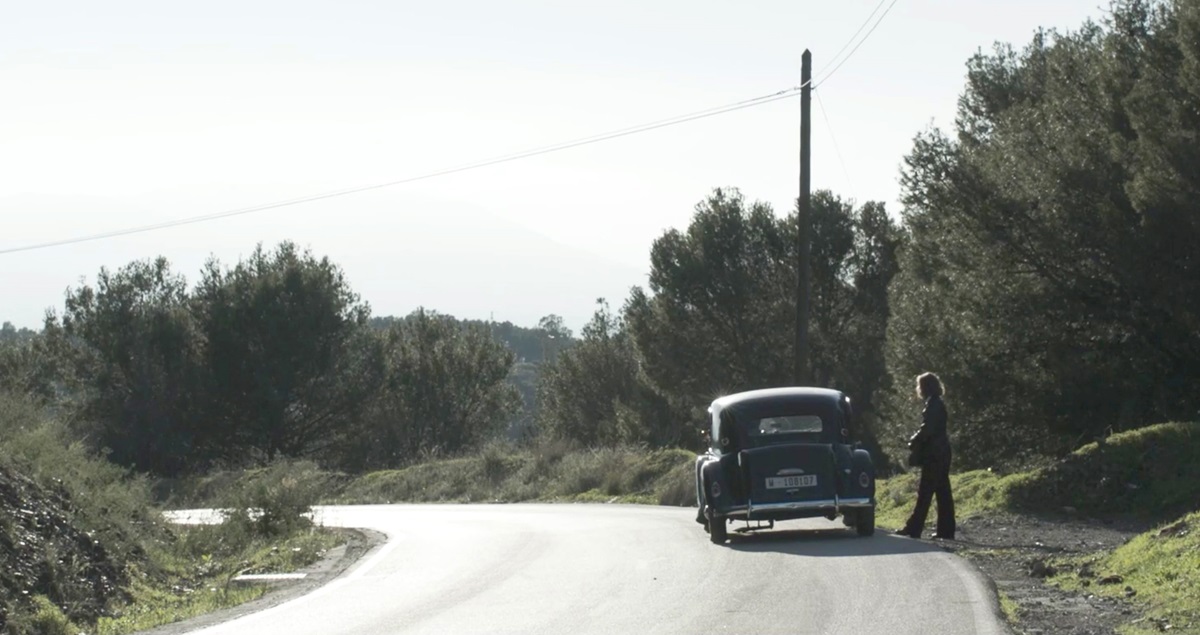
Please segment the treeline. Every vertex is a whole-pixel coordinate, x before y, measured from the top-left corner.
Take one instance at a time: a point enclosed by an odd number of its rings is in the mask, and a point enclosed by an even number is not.
[[[917,136],[903,173],[904,219],[908,240],[891,294],[888,364],[893,376],[906,379],[921,369],[940,369],[948,379],[959,443],[971,464],[1060,452],[1108,432],[1172,420],[1196,420],[1200,414],[1200,110],[1200,1],[1154,2],[1137,0],[1114,3],[1107,21],[1069,33],[1041,32],[1021,52],[1004,45],[971,59],[954,132],[931,130]],[[885,401],[893,431],[903,424],[905,380]]]
[[[846,390],[858,405],[860,436],[897,456],[920,417],[912,381],[920,371],[939,371],[948,386],[959,467],[1021,464],[1053,456],[1115,431],[1200,416],[1200,125],[1200,0],[1155,1],[1116,1],[1107,19],[1070,33],[1040,32],[1022,52],[1005,45],[971,58],[954,131],[929,130],[917,136],[902,169],[903,207],[897,224],[874,202],[855,208],[826,191],[814,194],[812,225],[811,370],[812,383]],[[783,218],[732,191],[718,191],[699,206],[687,230],[666,232],[653,246],[649,290],[635,289],[618,314],[603,307],[577,347],[561,358],[542,381],[544,429],[601,444],[619,439],[685,444],[703,424],[703,409],[713,396],[735,390],[792,383],[796,215]]]
[[[316,458],[329,467],[354,471],[397,466],[431,454],[460,452],[506,431],[522,410],[518,382],[510,379],[517,354],[482,323],[467,323],[423,309],[403,318],[371,322],[369,307],[354,294],[337,265],[285,243],[269,253],[260,247],[247,259],[229,268],[211,260],[193,288],[162,259],[134,262],[114,272],[101,270],[94,284],[68,290],[62,314],[49,316],[41,333],[7,337],[0,347],[0,388],[38,396],[70,421],[75,434],[118,464],[160,475],[195,473],[215,467],[266,464],[278,458]],[[529,330],[500,326],[529,340]],[[547,316],[546,324],[561,327],[561,318]]]
[[[812,384],[844,389],[856,403],[856,437],[894,456],[920,417],[912,380],[920,371],[938,371],[947,385],[958,466],[1011,465],[1044,459],[1111,432],[1174,419],[1195,420],[1200,412],[1200,38],[1200,0],[1155,1],[1117,1],[1105,22],[1067,33],[1041,32],[1021,52],[1004,45],[971,58],[954,130],[919,133],[902,169],[903,209],[893,218],[880,203],[855,204],[827,191],[814,192],[811,218],[810,352],[805,362]],[[731,391],[792,384],[797,276],[797,217],[721,188],[698,204],[688,228],[666,231],[651,248],[649,288],[636,288],[616,309],[603,300],[578,339],[553,315],[532,329],[455,319],[422,310],[403,318],[372,318],[335,265],[285,244],[226,269],[212,262],[192,289],[162,261],[134,263],[69,293],[62,317],[51,317],[39,335],[3,330],[0,385],[39,396],[70,416],[79,435],[120,463],[165,475],[279,457],[313,457],[330,466],[353,471],[396,466],[433,453],[465,451],[498,434],[516,440],[556,438],[587,446],[630,444],[701,449],[708,402]]]
[[[700,448],[706,404],[720,392],[790,383],[796,218],[778,218],[765,204],[749,204],[735,191],[718,191],[700,205],[689,230],[669,232],[654,244],[651,295],[637,288],[619,313],[603,302],[577,339],[556,314],[544,317],[535,328],[457,319],[422,310],[405,317],[373,317],[335,264],[285,243],[270,252],[261,247],[231,268],[211,260],[192,287],[162,259],[132,262],[116,271],[101,270],[93,283],[68,290],[61,315],[50,314],[40,334],[25,334],[0,348],[0,388],[37,395],[69,420],[76,435],[120,465],[159,475],[198,473],[216,467],[266,464],[280,458],[312,458],[331,468],[354,471],[396,467],[436,455],[466,452],[497,436],[520,442],[553,437],[586,447],[623,444]],[[814,299],[812,364],[817,384],[845,386],[855,394],[872,395],[884,373],[881,349],[887,319],[887,285],[895,270],[898,229],[877,203],[857,209],[826,191],[814,196]]]
[[[649,289],[636,288],[618,313],[603,302],[577,344],[547,367],[540,384],[540,418],[543,431],[591,444],[638,443],[701,448],[701,433],[709,427],[705,410],[715,397],[739,390],[792,384],[797,274],[797,215],[779,216],[766,204],[746,201],[737,190],[717,190],[698,206],[688,229],[667,231],[652,247]],[[809,330],[812,343],[808,364],[814,385],[843,387],[861,404],[859,436],[873,445],[872,397],[886,377],[883,352],[888,313],[888,284],[896,272],[901,232],[878,202],[856,207],[827,191],[818,191],[812,198],[812,314]]]

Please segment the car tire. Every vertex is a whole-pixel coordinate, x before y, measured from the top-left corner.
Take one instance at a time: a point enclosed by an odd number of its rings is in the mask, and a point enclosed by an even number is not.
[[[710,507],[707,513],[708,517],[708,530],[710,541],[715,544],[724,544],[728,538],[726,520],[722,515],[715,514]]]
[[[864,537],[873,535],[875,530],[875,509],[872,505],[872,507],[856,510],[855,514],[856,518],[855,527],[857,535]]]
[[[857,516],[854,510],[845,510],[842,515],[842,521],[844,526],[849,527],[855,527],[857,522],[855,517]]]

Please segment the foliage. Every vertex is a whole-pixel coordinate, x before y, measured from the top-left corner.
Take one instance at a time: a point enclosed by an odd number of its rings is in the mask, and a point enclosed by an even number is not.
[[[682,450],[650,450],[629,446],[588,449],[580,449],[558,440],[543,439],[527,447],[494,442],[477,453],[458,458],[435,460],[401,469],[372,472],[352,480],[330,502],[353,504],[416,502],[612,501],[687,506],[696,504],[692,473],[696,454]]]
[[[951,486],[954,496],[957,519],[961,520],[984,513],[1009,509],[1012,503],[1010,492],[1012,484],[1021,478],[1028,478],[1028,474],[1002,476],[988,470],[972,470],[951,475]],[[910,515],[915,504],[919,474],[915,472],[900,474],[877,481],[877,523],[882,526],[902,527]]]
[[[1159,519],[1171,518],[1181,513],[1200,510],[1200,466],[1195,459],[1200,453],[1200,423],[1166,423],[1117,434],[1085,446],[1052,465],[1036,472],[1037,477],[1014,483],[1011,494],[1014,505],[1029,509],[1052,509],[1066,501],[1084,513],[1100,516],[1133,515]]]
[[[911,237],[892,296],[894,318],[889,328],[888,363],[894,376],[908,378],[924,370],[939,370],[954,392],[959,455],[968,467],[998,460],[1019,464],[1093,438],[1109,427],[1120,430],[1165,420],[1195,417],[1200,401],[1200,273],[1194,253],[1200,230],[1195,201],[1200,191],[1200,155],[1195,141],[1200,128],[1200,11],[1195,2],[1162,3],[1134,0],[1115,3],[1105,24],[1089,23],[1074,33],[1040,32],[1022,52],[1005,45],[971,59],[954,136],[933,129],[918,136],[904,169],[904,220]],[[913,420],[902,396],[911,390],[903,380],[890,398],[889,419]],[[903,438],[902,430],[891,429],[889,438]]]
[[[348,468],[355,470],[394,467],[412,462],[423,453],[458,453],[476,447],[486,439],[500,432],[520,407],[520,396],[509,379],[515,355],[481,326],[465,325],[451,318],[421,309],[404,320],[394,322],[387,332],[384,346],[385,380],[381,392],[365,414],[365,426],[359,440],[350,444]]]
[[[81,442],[73,442],[66,426],[47,416],[41,403],[20,395],[0,394],[0,553],[5,564],[0,575],[0,630],[7,619],[11,632],[46,632],[67,620],[86,624],[107,613],[122,598],[127,580],[125,566],[144,560],[143,544],[162,535],[163,529],[151,513],[145,481],[87,451]],[[40,594],[53,609],[29,602]]]
[[[50,316],[41,335],[5,328],[0,347],[0,387],[35,394],[64,414],[82,440],[120,465],[163,477],[178,477],[213,469],[265,465],[281,458],[320,458],[325,465],[362,469],[397,466],[415,460],[420,453],[453,453],[474,447],[496,433],[527,439],[531,432],[538,368],[514,369],[514,352],[495,337],[498,325],[460,320],[420,310],[405,318],[370,321],[368,305],[360,302],[336,265],[286,242],[269,252],[260,247],[230,269],[210,260],[192,292],[165,259],[132,262],[114,273],[102,268],[95,283],[68,291],[63,317]],[[537,329],[519,329],[539,341],[540,352],[567,350],[574,338],[558,316],[548,315]]]
[[[69,502],[68,512],[72,523],[84,531],[91,532],[106,551],[119,561],[135,560],[141,557],[141,542],[156,535],[161,529],[150,508],[149,486],[146,479],[89,452],[85,445],[73,439],[70,430],[60,422],[47,416],[40,405],[23,396],[0,394],[0,463],[21,473],[48,490],[62,494]]]
[[[621,317],[612,313],[605,301],[599,299],[597,311],[583,330],[581,342],[563,353],[542,372],[539,387],[539,426],[544,434],[578,443],[586,447],[611,446],[627,443],[645,442],[655,446],[686,444],[687,427],[680,424],[681,419],[671,412],[665,400],[653,390],[641,372],[637,351]]]
[[[59,384],[64,370],[59,367],[58,359],[45,337],[28,329],[18,330],[6,321],[0,331],[0,391],[30,395],[51,403],[58,396]]]
[[[540,404],[537,393],[542,370],[542,365],[519,361],[513,364],[509,377],[509,383],[515,387],[520,400],[521,406],[516,416],[511,419],[507,426],[504,436],[507,440],[519,442],[526,442],[532,439],[537,433],[536,422],[540,413]]]
[[[135,576],[131,591],[132,599],[113,616],[100,619],[95,626],[97,635],[127,635],[243,603],[261,597],[268,589],[261,585],[246,585],[234,582],[232,578],[243,573],[286,573],[302,568],[318,560],[343,541],[339,534],[317,529],[303,529],[281,536],[264,537],[248,531],[244,525],[227,523],[218,525],[181,526],[176,528],[174,541],[160,543],[150,550],[151,563],[145,575]]]
[[[199,421],[195,407],[199,349],[185,279],[171,272],[167,260],[160,258],[153,261],[136,261],[113,273],[101,268],[94,287],[86,285],[68,291],[61,327],[55,318],[48,319],[46,332],[69,363],[71,387],[83,394],[79,417],[81,432],[94,446],[106,450],[114,462],[146,471],[170,474],[188,469]]]
[[[550,314],[541,318],[535,328],[528,328],[515,325],[508,321],[500,322],[465,319],[455,319],[442,314],[441,319],[453,320],[464,329],[486,330],[496,340],[508,347],[514,353],[514,363],[508,382],[516,387],[521,399],[521,407],[508,421],[504,437],[514,441],[527,441],[536,435],[536,422],[539,417],[539,403],[537,397],[537,387],[543,366],[557,358],[560,353],[577,343],[572,331],[566,327],[562,317],[555,314]],[[372,329],[385,332],[399,322],[411,321],[417,318],[419,311],[404,317],[371,317],[370,322]]]
[[[223,458],[269,462],[281,457],[312,457],[326,451],[353,434],[354,425],[383,381],[382,354],[366,327],[369,308],[360,303],[337,266],[285,242],[269,254],[259,246],[248,259],[225,271],[214,261],[210,261],[196,290],[197,324],[204,338],[203,353],[208,414],[203,436],[198,442]]]
[[[75,635],[82,630],[73,624],[60,608],[44,595],[37,595],[32,598],[32,609],[27,613],[19,613],[7,625],[5,631],[6,635]]]
[[[26,328],[17,329],[10,321],[4,321],[0,326],[0,344],[11,344],[26,343],[31,341],[36,338],[36,332]]]
[[[226,511],[225,525],[244,528],[250,534],[267,538],[290,535],[313,526],[310,516],[313,507],[336,478],[332,475],[320,471],[315,463],[308,461],[280,460],[268,466],[248,471],[217,497],[214,502]]]
[[[1160,522],[1200,509],[1200,468],[1193,459],[1200,451],[1200,423],[1167,423],[1113,435],[1100,442],[1090,444],[1052,464],[1034,469],[1006,474],[987,469],[958,472],[951,477],[956,509],[960,519],[985,512],[1002,510],[1036,514],[1076,514],[1086,517],[1114,518],[1123,517],[1130,520]],[[910,512],[915,499],[917,474],[913,472],[880,480],[877,487],[878,518],[902,521]]]
[[[671,230],[655,241],[651,255],[650,293],[635,287],[626,307],[626,318],[646,375],[654,387],[701,428],[705,408],[715,396],[748,389],[794,384],[797,369],[793,360],[797,288],[795,239],[797,215],[778,219],[766,203],[747,203],[739,191],[719,189],[698,205],[687,231]],[[889,310],[887,287],[896,270],[896,252],[901,236],[880,203],[868,203],[857,210],[828,191],[818,191],[812,198],[810,358],[803,361],[814,384],[846,390],[865,415],[859,436],[872,443],[871,416],[873,396],[886,377],[881,351]]]
[[[627,309],[630,330],[645,361],[646,373],[666,392],[695,407],[704,408],[717,394],[755,387],[789,384],[792,377],[790,350],[794,321],[794,301],[795,276],[789,252],[789,234],[766,203],[747,204],[739,191],[718,190],[698,205],[687,231],[671,229],[655,241],[651,253],[650,296],[639,288],[634,290]]]
[[[1200,513],[1192,513],[1141,534],[1111,552],[1080,558],[1062,558],[1055,561],[1054,566],[1058,573],[1050,582],[1065,587],[1078,589],[1086,586],[1089,593],[1120,597],[1141,606],[1153,621],[1143,629],[1129,632],[1162,632],[1165,626],[1170,625],[1172,632],[1195,632],[1200,625],[1200,533]],[[1121,580],[1116,584],[1098,584],[1097,580]]]
[[[133,262],[114,273],[102,268],[94,287],[86,284],[68,292],[62,319],[48,318],[43,343],[36,339],[24,367],[33,371],[45,366],[36,358],[47,357],[63,369],[53,386],[81,405],[72,419],[82,436],[120,465],[168,477],[198,471],[219,463],[242,464],[266,463],[276,458],[313,456],[354,435],[359,416],[382,383],[382,351],[365,326],[369,308],[360,304],[336,266],[286,242],[269,254],[259,246],[248,259],[227,270],[210,260],[196,289],[190,294],[184,279],[171,271],[166,259]]]
[[[562,317],[556,314],[549,314],[539,319],[537,326],[531,328],[519,326],[507,321],[501,322],[466,319],[457,320],[464,326],[486,328],[494,338],[504,343],[514,354],[518,363],[540,364],[550,360],[559,352],[573,345],[575,340],[571,330],[566,327]],[[402,317],[388,316],[374,316],[368,321],[372,329],[386,331],[397,322],[412,319],[412,315]]]

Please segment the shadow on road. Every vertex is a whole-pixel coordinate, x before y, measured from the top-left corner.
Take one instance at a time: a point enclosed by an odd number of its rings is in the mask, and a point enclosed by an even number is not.
[[[892,555],[942,551],[937,544],[889,534],[879,529],[874,536],[864,538],[856,535],[853,529],[834,528],[822,529],[776,529],[743,534],[730,533],[728,547],[733,550],[747,552],[774,552],[802,556],[825,557],[869,556]]]

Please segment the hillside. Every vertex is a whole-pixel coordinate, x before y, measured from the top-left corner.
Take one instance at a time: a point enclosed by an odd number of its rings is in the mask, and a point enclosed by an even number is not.
[[[5,564],[0,570],[0,631],[8,632],[10,618],[18,622],[23,618],[15,616],[23,610],[37,612],[42,620],[53,620],[57,609],[73,622],[89,623],[109,614],[113,601],[127,601],[128,596],[124,589],[128,584],[124,564],[115,560],[102,542],[73,524],[74,511],[71,499],[64,491],[48,491],[30,479],[0,464],[0,558]],[[22,625],[14,623],[13,628],[19,629]]]
[[[1088,445],[1041,469],[1005,475],[982,469],[952,475],[959,525],[958,540],[940,545],[975,562],[996,583],[1008,616],[1020,632],[1050,635],[1175,632],[1200,634],[1200,559],[1197,555],[1200,493],[1200,423],[1164,423],[1114,435]],[[881,482],[879,523],[899,527],[911,510],[916,487],[916,474],[907,474]]]

